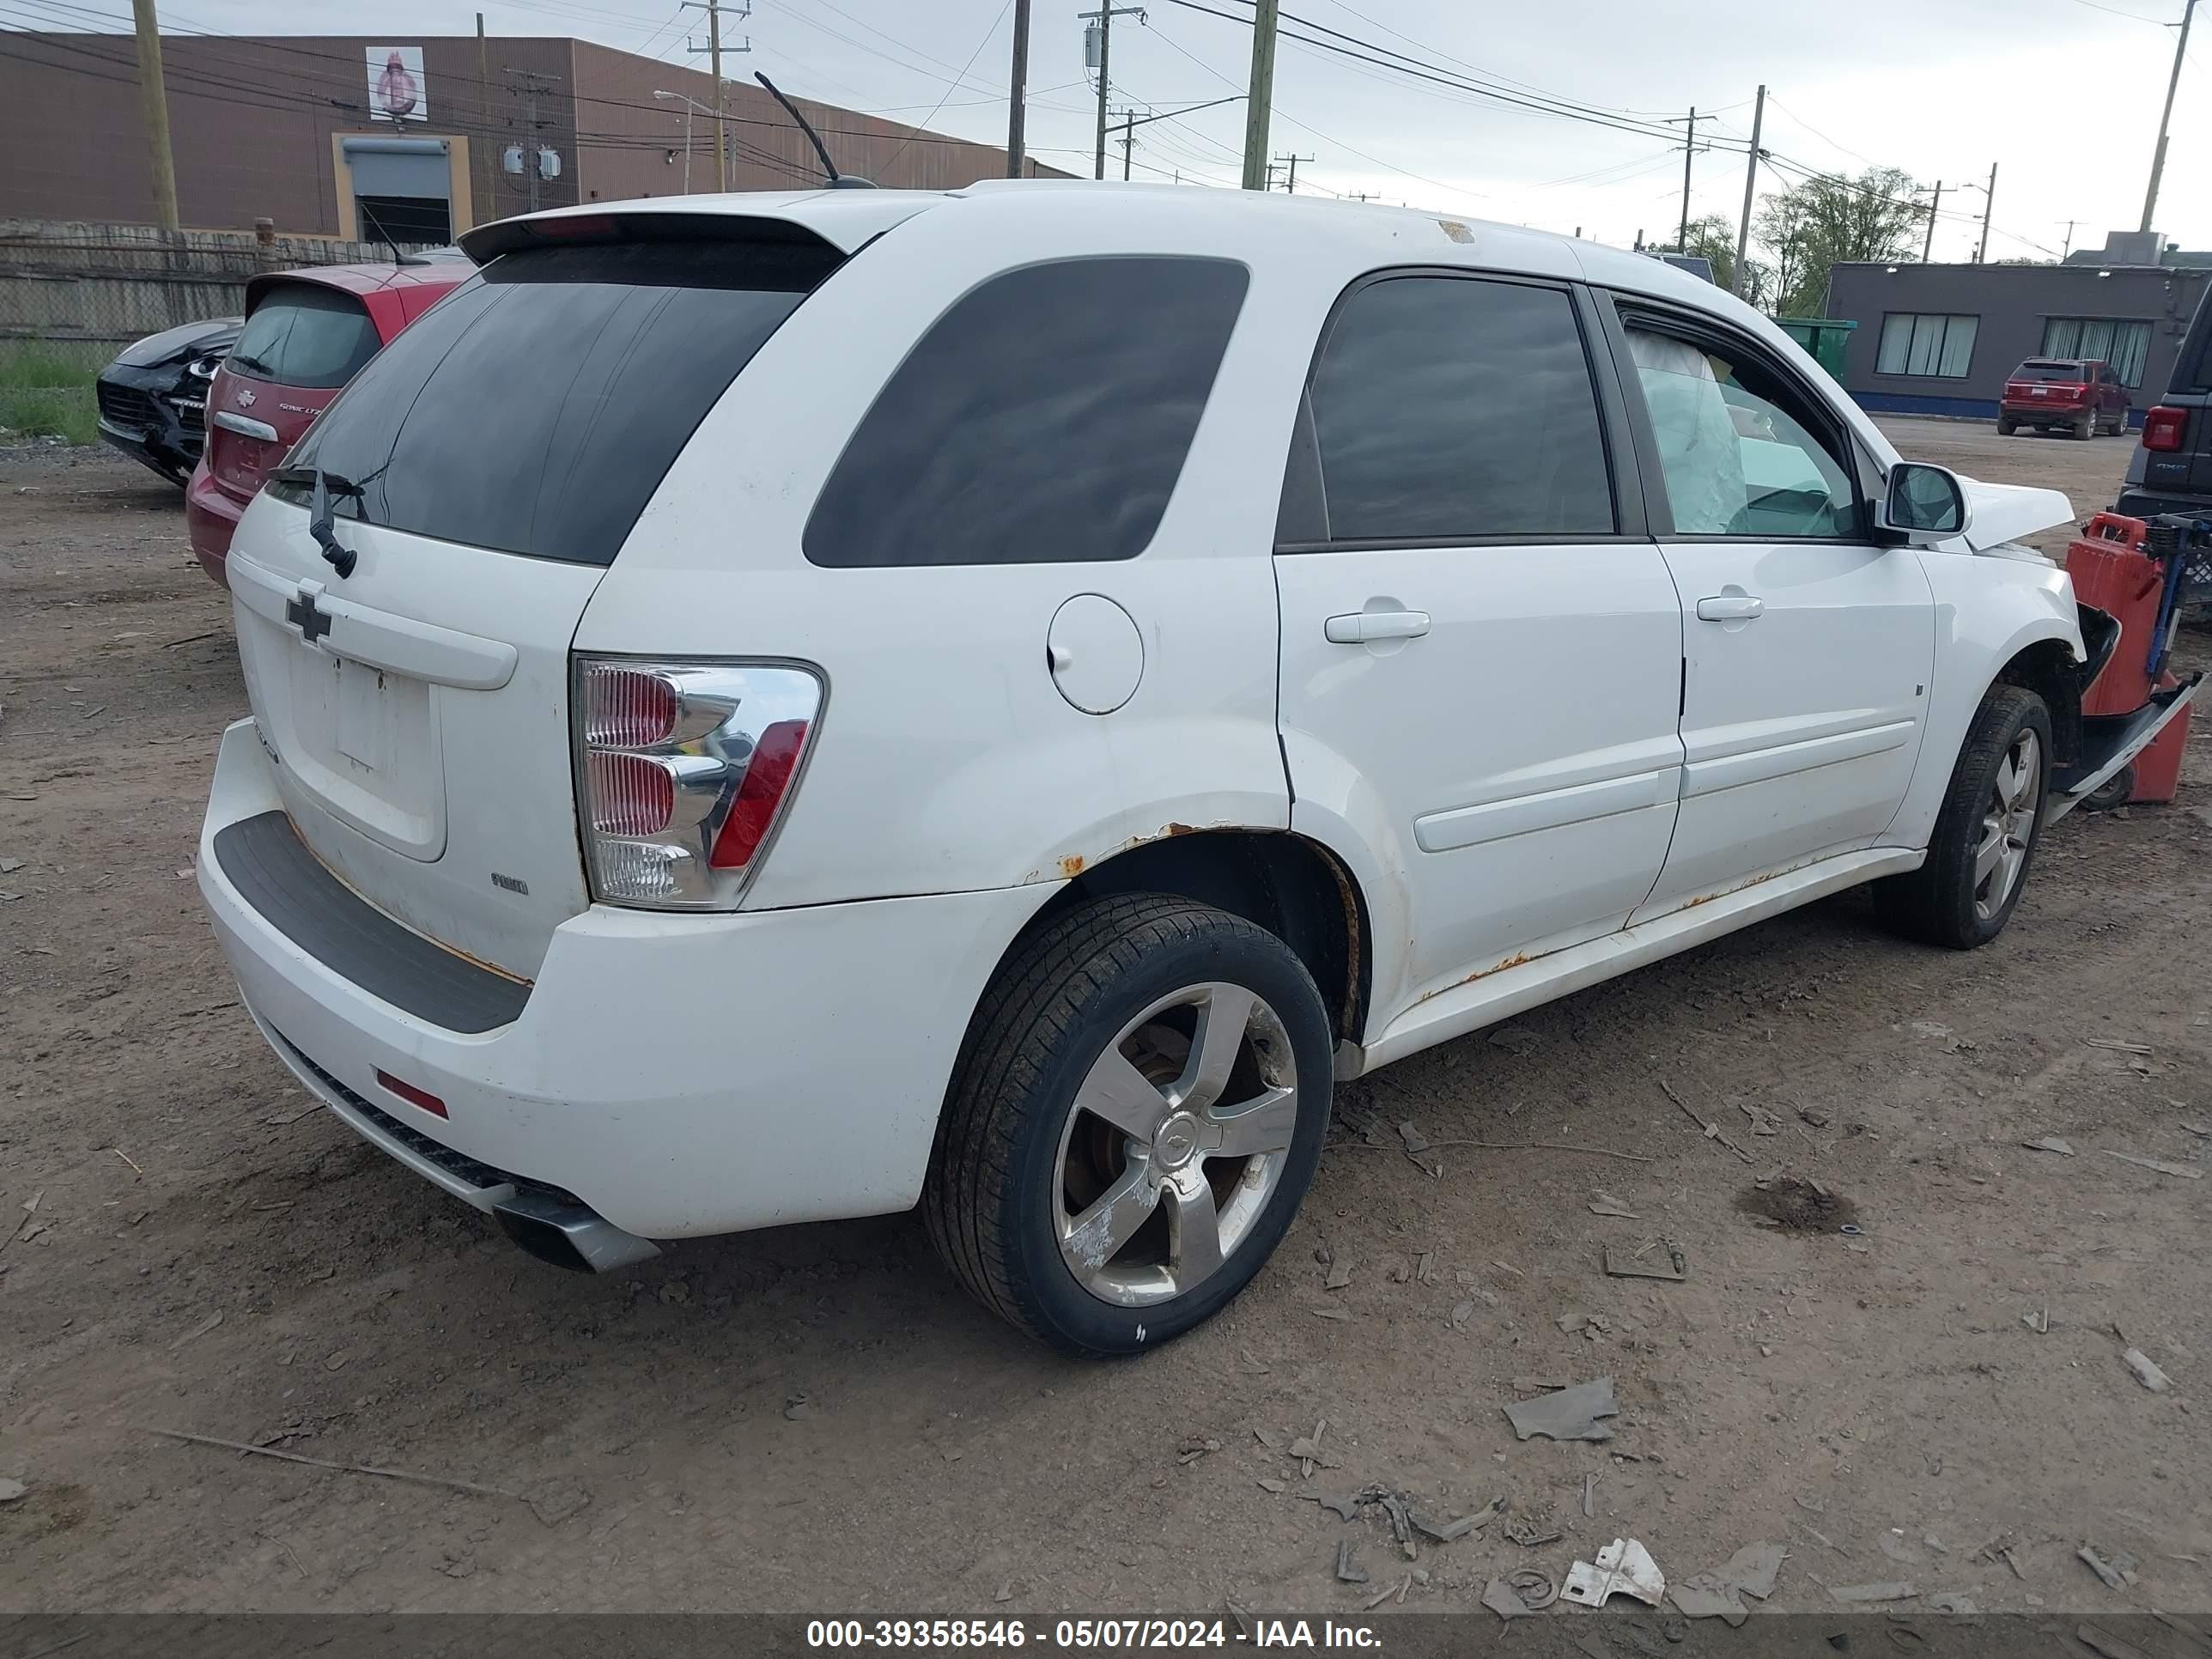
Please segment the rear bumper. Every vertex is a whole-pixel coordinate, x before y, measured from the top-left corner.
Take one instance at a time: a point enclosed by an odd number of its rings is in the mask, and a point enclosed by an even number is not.
[[[219,585],[227,587],[227,557],[232,538],[245,507],[214,482],[203,460],[195,469],[186,489],[185,505],[188,533],[192,550],[207,574]]]
[[[659,1239],[902,1210],[917,1200],[945,1089],[969,1019],[1004,949],[1051,890],[1042,886],[715,916],[668,915],[595,906],[556,929],[538,977],[513,1023],[474,1035],[447,1030],[372,994],[336,971],[262,915],[223,871],[215,839],[226,827],[280,808],[273,771],[250,719],[225,732],[199,849],[199,888],[246,1006],[295,1075],[360,1133],[456,1196],[491,1211],[518,1191],[569,1194],[624,1233]],[[450,1115],[438,1119],[381,1085],[379,1071],[438,1097]]]
[[[2030,403],[2001,402],[1999,405],[2000,418],[2025,422],[2056,424],[2074,422],[2089,410],[2086,405],[2039,402]]]

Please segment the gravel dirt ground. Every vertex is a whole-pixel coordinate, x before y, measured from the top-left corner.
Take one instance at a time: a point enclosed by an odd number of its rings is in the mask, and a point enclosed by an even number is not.
[[[1616,1534],[1638,1537],[1678,1580],[1761,1540],[1788,1547],[1772,1607],[1830,1608],[1829,1587],[1909,1580],[1916,1615],[1953,1591],[1990,1610],[2212,1609],[2212,1228],[2207,1225],[2212,1094],[2212,736],[2200,720],[2179,804],[2057,826],[2003,939],[1972,956],[1911,947],[1875,933],[1857,894],[1767,924],[1350,1085],[1304,1215],[1253,1288],[1212,1326],[1135,1363],[1074,1364],[1029,1347],[956,1291],[909,1217],[679,1244],[636,1273],[587,1280],[523,1259],[482,1218],[367,1146],[292,1086],[240,1011],[189,878],[216,733],[246,709],[224,601],[189,559],[177,493],[104,453],[0,456],[0,1607],[15,1610],[751,1609],[889,1613],[1352,1611],[1418,1566],[1407,1609],[1474,1609],[1492,1576],[1533,1564],[1556,1577]],[[1992,479],[2058,484],[2085,514],[2112,499],[2129,450],[1900,420],[1905,450]],[[1516,1443],[1504,1412],[1522,1380],[1605,1376],[1620,1398],[1610,1443]],[[1490,1525],[1405,1562],[1377,1506],[1348,1522],[1314,1502],[1376,1481],[1432,1519],[1505,1504]],[[499,1489],[489,1494],[235,1454],[158,1429]],[[1687,1263],[1684,1283],[1606,1277],[1607,1248],[1662,1260],[1671,1243]],[[2133,1584],[2108,1589],[2075,1552],[2132,1556]],[[2153,1393],[2122,1362],[2132,1346],[2172,1380]],[[1301,1434],[1319,1449],[1310,1469],[1276,1447]],[[1609,1149],[1480,1151],[1466,1139]],[[1345,1539],[1372,1580],[1338,1581]],[[1700,1133],[1662,1085],[1747,1154]],[[1409,1157],[1399,1124],[1438,1145]]]

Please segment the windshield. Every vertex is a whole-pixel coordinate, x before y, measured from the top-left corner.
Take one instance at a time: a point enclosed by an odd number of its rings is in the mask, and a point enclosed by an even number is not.
[[[290,458],[277,493],[305,505],[313,470],[357,488],[337,507],[341,514],[447,541],[570,562],[607,565],[693,430],[759,348],[842,258],[824,243],[783,241],[644,243],[526,248],[499,258],[398,336],[345,391]]]

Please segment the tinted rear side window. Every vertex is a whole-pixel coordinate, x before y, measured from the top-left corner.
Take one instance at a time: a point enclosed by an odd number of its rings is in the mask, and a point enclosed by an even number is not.
[[[1313,374],[1311,396],[1332,540],[1382,541],[1613,533],[1616,521],[1594,382],[1571,300],[1561,290],[1480,279],[1406,276],[1373,283],[1353,292],[1340,311]]]
[[[501,257],[394,339],[337,401],[287,463],[288,474],[314,468],[362,486],[362,497],[340,510],[374,523],[465,544],[574,562],[607,565],[700,421],[773,332],[841,259],[832,248],[808,242],[647,242],[526,249]],[[292,482],[283,493],[303,501],[306,487]]]
[[[803,535],[805,556],[817,565],[837,568],[1109,561],[1133,558],[1151,542],[1176,483],[1249,284],[1244,265],[1216,258],[1115,257],[1050,263],[1002,274],[962,297],[929,329],[879,393],[830,474]]]
[[[381,340],[362,302],[349,294],[304,282],[272,284],[246,324],[228,362],[233,374],[301,388],[327,388],[343,386],[378,352]]]
[[[2086,380],[2087,373],[2083,363],[2074,362],[2031,361],[2022,364],[2010,378],[2019,381],[2051,383],[2079,382]]]

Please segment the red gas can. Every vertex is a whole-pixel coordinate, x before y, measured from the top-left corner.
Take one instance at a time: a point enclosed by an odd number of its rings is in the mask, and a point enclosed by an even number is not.
[[[2154,686],[2146,671],[2157,627],[2166,576],[2166,567],[2143,551],[2148,528],[2142,520],[2111,513],[2095,514],[2069,547],[2066,562],[2078,601],[2112,614],[2121,623],[2121,638],[2112,654],[2082,697],[2084,716],[2124,715],[2146,704],[2154,690],[2170,689],[2178,683],[2172,674],[2161,672]],[[2132,763],[2135,780],[2132,802],[2170,802],[2175,793],[2192,708],[2185,708]]]

